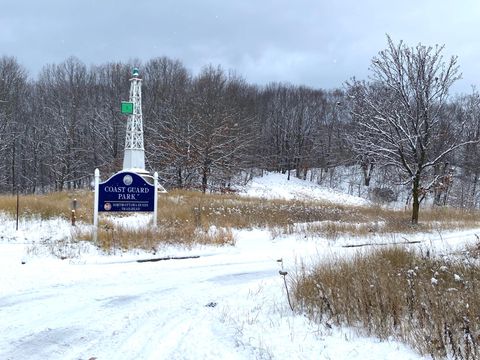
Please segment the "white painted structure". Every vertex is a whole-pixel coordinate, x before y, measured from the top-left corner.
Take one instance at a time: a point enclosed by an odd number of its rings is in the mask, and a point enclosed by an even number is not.
[[[158,192],[167,192],[158,182],[158,174],[156,171],[153,176],[145,169],[145,153],[144,148],[143,125],[141,97],[141,85],[142,79],[139,78],[139,71],[135,67],[132,72],[132,77],[130,80],[130,86],[129,103],[133,103],[133,111],[128,117],[127,123],[123,165],[123,170],[117,173],[118,174],[125,172],[135,173],[141,177],[151,185],[153,181],[154,192],[152,222],[153,227],[157,229],[158,197]],[[99,218],[99,197],[100,175],[99,169],[95,169],[94,184],[95,189],[94,202],[94,231],[93,238],[96,243]]]
[[[148,173],[145,169],[145,159],[143,133],[142,104],[141,106],[141,85],[142,79],[139,78],[139,73],[137,68],[133,68],[132,77],[130,80],[130,91],[129,100],[133,105],[133,114],[128,116],[126,134],[123,167],[123,171],[131,171],[140,174],[144,174]]]

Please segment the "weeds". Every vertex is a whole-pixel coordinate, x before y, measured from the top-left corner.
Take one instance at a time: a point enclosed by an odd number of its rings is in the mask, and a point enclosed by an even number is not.
[[[98,232],[101,248],[135,248],[152,249],[161,244],[177,243],[187,245],[198,243],[232,244],[234,240],[230,229],[266,228],[270,230],[273,238],[286,234],[298,233],[309,238],[323,237],[334,240],[344,235],[353,236],[363,236],[452,229],[479,226],[478,213],[448,209],[422,210],[421,225],[414,227],[410,226],[409,213],[390,210],[379,207],[350,207],[312,201],[308,202],[279,200],[270,200],[242,197],[231,194],[208,194],[192,191],[176,190],[166,194],[159,194],[158,223],[159,230],[145,226],[127,229],[108,221],[108,216],[102,215],[101,225]],[[76,215],[78,223],[93,223],[93,196],[92,192],[81,191],[69,193],[64,192],[41,195],[22,195],[20,199],[20,217],[39,217],[43,219],[58,217],[69,219],[71,215],[70,208],[73,198],[77,199],[79,204]],[[0,211],[14,215],[16,202],[14,196],[0,196]],[[79,234],[79,239],[90,239],[92,234],[88,231]],[[213,235],[211,229],[216,229]]]
[[[351,260],[332,260],[309,271],[304,268],[295,276],[292,286],[293,294],[298,307],[316,321],[328,324],[332,322],[339,325],[345,324],[365,329],[367,333],[386,339],[390,337],[397,338],[409,344],[423,354],[429,354],[434,358],[449,356],[454,359],[478,359],[480,355],[480,300],[478,296],[480,285],[480,266],[461,260],[447,260],[423,258],[413,252],[397,247],[374,250],[371,254],[358,252]]]
[[[26,254],[30,256],[37,256],[41,254],[47,254],[62,260],[78,258],[89,249],[87,243],[76,240],[75,231],[72,231],[72,235],[58,239],[49,238],[43,238],[36,242],[33,242],[26,247]]]
[[[85,191],[79,191],[77,192],[55,192],[43,195],[20,195],[19,213],[21,217],[26,218],[33,217],[43,219],[59,218],[70,219],[71,215],[71,203],[74,198],[78,200],[79,204],[76,215],[78,221],[93,222],[93,193]],[[0,195],[0,211],[15,217],[16,211],[16,196]]]
[[[103,219],[97,231],[97,245],[106,252],[115,254],[116,250],[142,249],[156,253],[160,246],[174,244],[183,246],[188,248],[198,244],[208,244],[221,246],[235,244],[235,238],[230,228],[218,228],[212,227],[206,231],[191,224],[174,224],[162,223],[156,228],[149,226],[135,227],[117,224],[108,219]],[[93,229],[84,228],[83,230],[78,229],[76,238],[87,241],[93,238]]]
[[[476,235],[477,239],[477,242],[468,246],[467,245],[466,254],[467,256],[474,259],[480,259],[480,239],[478,235]]]

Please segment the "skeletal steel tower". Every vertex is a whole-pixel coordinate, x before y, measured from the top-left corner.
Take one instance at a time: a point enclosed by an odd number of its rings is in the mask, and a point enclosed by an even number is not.
[[[141,80],[139,77],[139,72],[137,68],[134,68],[132,72],[132,76],[131,80],[129,102],[133,104],[133,112],[128,116],[126,134],[125,147],[123,165],[123,170],[127,170],[139,173],[145,173],[145,156],[144,151],[143,128],[141,101]]]

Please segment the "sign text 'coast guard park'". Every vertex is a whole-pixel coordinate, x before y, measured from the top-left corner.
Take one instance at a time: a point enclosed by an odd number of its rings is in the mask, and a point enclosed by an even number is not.
[[[122,212],[140,212],[144,211],[149,212],[154,211],[154,205],[155,187],[147,182],[139,175],[135,173],[122,171],[116,174],[106,181],[99,184],[98,211],[103,212],[121,211]]]

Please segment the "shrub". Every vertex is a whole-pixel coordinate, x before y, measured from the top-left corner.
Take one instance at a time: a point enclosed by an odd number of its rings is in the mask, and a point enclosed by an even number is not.
[[[372,190],[372,200],[376,202],[383,203],[393,202],[397,200],[398,197],[392,189],[383,187],[377,187]]]

